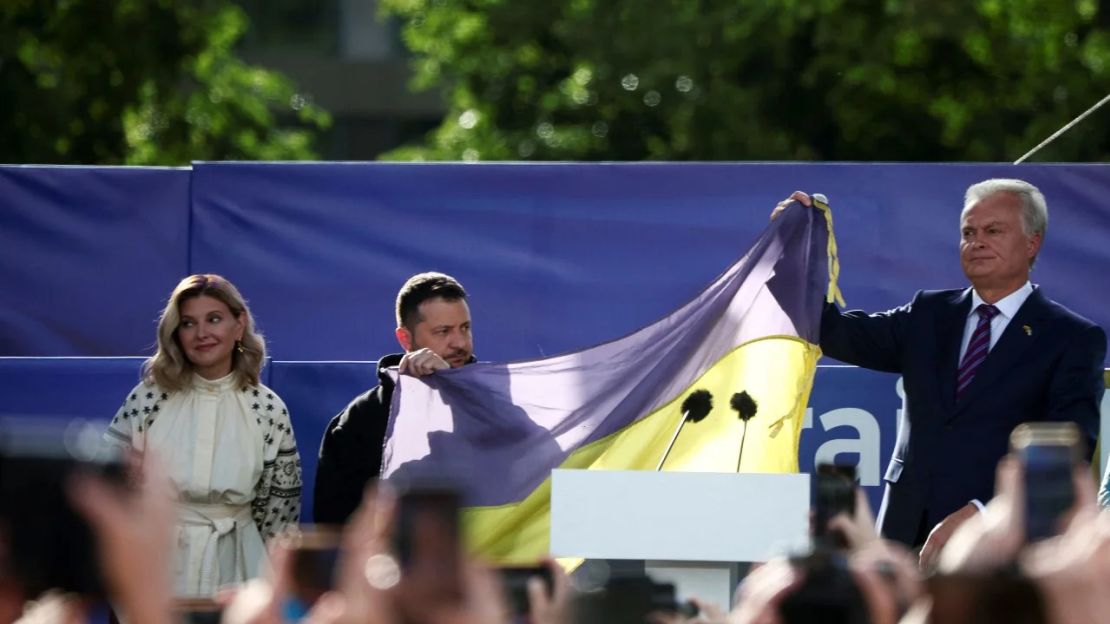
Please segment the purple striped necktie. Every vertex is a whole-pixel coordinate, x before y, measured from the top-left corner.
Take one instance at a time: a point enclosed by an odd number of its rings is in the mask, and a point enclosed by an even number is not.
[[[969,341],[967,349],[958,370],[957,379],[956,400],[960,400],[971,383],[978,369],[986,358],[989,350],[991,337],[990,324],[993,317],[1000,313],[995,306],[983,303],[979,305],[975,311],[979,315],[979,319]]]

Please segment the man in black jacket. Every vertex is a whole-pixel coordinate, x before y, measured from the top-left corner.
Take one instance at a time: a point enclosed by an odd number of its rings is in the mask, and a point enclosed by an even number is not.
[[[459,367],[474,361],[470,314],[464,289],[455,279],[440,273],[420,273],[407,280],[398,293],[396,304],[397,326],[395,335],[405,353],[385,355],[378,361],[377,372],[379,385],[357,397],[339,414],[330,421],[322,440],[315,482],[314,518],[317,523],[343,524],[361,502],[365,486],[380,475],[383,445],[394,387],[394,383],[385,370],[396,365],[400,373],[421,376],[451,367]]]

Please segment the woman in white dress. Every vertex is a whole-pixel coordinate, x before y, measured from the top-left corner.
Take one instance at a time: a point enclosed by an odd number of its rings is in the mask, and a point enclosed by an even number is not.
[[[180,597],[211,597],[219,587],[253,578],[266,557],[264,542],[300,519],[301,465],[285,404],[273,391],[261,384],[259,378],[266,348],[243,298],[233,284],[218,275],[193,275],[182,280],[173,291],[158,324],[157,352],[143,364],[142,382],[131,391],[104,436],[107,442],[143,453],[148,451],[166,466],[179,494],[178,533],[175,566],[175,594]]]

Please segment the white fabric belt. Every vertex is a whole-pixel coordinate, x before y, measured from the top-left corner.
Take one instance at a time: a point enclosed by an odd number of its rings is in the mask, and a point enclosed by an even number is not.
[[[179,503],[178,528],[187,545],[186,552],[185,586],[178,588],[179,593],[183,591],[186,595],[210,597],[214,595],[220,583],[220,563],[218,559],[218,540],[225,535],[234,540],[234,579],[243,579],[246,574],[244,541],[239,529],[254,523],[250,504],[240,506],[213,504]]]

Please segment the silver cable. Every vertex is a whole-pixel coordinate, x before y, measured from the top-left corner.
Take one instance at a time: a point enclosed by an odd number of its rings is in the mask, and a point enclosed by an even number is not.
[[[1015,165],[1021,163],[1050,143],[1108,102],[1110,99],[1110,93],[1104,98],[1054,133],[1020,158],[1013,162]]]

